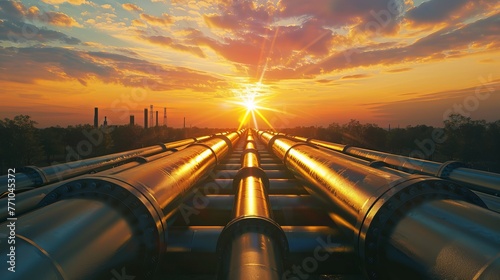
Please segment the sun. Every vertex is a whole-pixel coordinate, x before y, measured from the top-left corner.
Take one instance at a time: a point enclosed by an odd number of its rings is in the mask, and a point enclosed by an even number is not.
[[[244,102],[244,106],[245,106],[247,111],[253,111],[257,109],[257,105],[255,101],[252,99],[254,98],[246,100]]]
[[[258,124],[257,119],[264,121],[268,126],[272,128],[271,124],[263,114],[261,111],[276,111],[265,106],[264,104],[266,100],[270,97],[269,87],[259,82],[254,84],[241,84],[239,87],[232,90],[235,94],[236,100],[230,102],[236,105],[242,109],[242,118],[239,125],[238,130],[247,125],[253,124],[254,127],[258,129]]]

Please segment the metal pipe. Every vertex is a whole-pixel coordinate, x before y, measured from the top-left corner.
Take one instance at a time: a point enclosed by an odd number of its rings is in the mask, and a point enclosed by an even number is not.
[[[60,164],[39,168],[35,166],[28,166],[23,168],[15,174],[16,182],[16,190],[24,190],[38,187],[50,184],[80,175],[102,170],[113,167],[117,165],[122,164],[136,157],[141,157],[157,154],[165,151],[172,150],[206,139],[205,137],[199,137],[199,139],[195,138],[187,139],[174,142],[161,144],[154,146],[118,153],[77,161]],[[7,192],[7,175],[0,176],[0,193]]]
[[[217,247],[222,258],[221,265],[218,275],[218,279],[247,279],[249,275],[256,279],[280,279],[283,272],[283,258],[288,249],[286,237],[280,226],[272,220],[272,214],[268,194],[269,183],[266,174],[259,166],[259,159],[252,133],[248,132],[245,148],[242,159],[242,167],[238,172],[233,182],[236,193],[234,203],[233,220],[227,224],[219,237]]]
[[[312,188],[330,201],[335,214],[334,220],[352,239],[367,276],[372,279],[389,279],[394,276],[387,269],[404,271],[405,275],[424,274],[426,278],[460,278],[465,269],[468,275],[477,275],[485,271],[489,273],[500,273],[497,263],[500,246],[498,239],[500,235],[500,215],[482,208],[485,204],[471,191],[452,182],[430,176],[417,176],[403,177],[354,162],[351,157],[340,153],[327,153],[309,143],[296,142],[281,135],[275,135],[268,133],[261,133],[261,138],[268,146],[294,173],[310,182]],[[433,214],[426,210],[429,202],[441,204],[449,200],[466,205],[465,209],[458,212],[453,207],[443,208],[447,216],[460,217],[460,223],[467,224],[459,230],[460,234],[465,235],[472,244],[487,245],[490,249],[480,246],[469,248],[468,254],[457,256],[447,255],[449,261],[474,263],[453,274],[448,274],[447,262],[436,263],[432,269],[427,268],[432,259],[420,259],[430,250],[442,252],[460,250],[460,244],[450,244],[444,241],[449,240],[449,232],[433,226],[427,227],[425,231],[444,242],[418,248],[419,256],[414,255],[397,241],[403,239],[409,244],[416,244],[426,239],[426,235],[416,235],[417,231],[404,226],[406,219],[411,219],[412,213],[425,214],[421,216],[432,220]],[[398,256],[387,255],[392,252],[388,243],[398,250],[407,253],[407,263],[397,263]],[[485,239],[485,235],[477,232],[488,233],[490,238]],[[482,223],[483,218],[489,222]],[[422,267],[427,270],[421,272]]]
[[[327,142],[309,138],[304,140],[306,142],[351,155],[375,161],[380,161],[396,168],[400,168],[411,172],[434,176],[459,182],[468,184],[472,188],[476,190],[500,197],[500,174],[467,168],[462,163],[453,161],[442,163],[396,155],[372,150],[334,143]],[[297,140],[304,141],[302,137],[289,136],[289,138]]]
[[[73,179],[68,179],[63,181],[62,181],[36,188],[20,193],[16,195],[16,206],[15,204],[16,215],[19,216],[35,209],[45,196],[53,190],[63,184],[68,182]],[[175,152],[175,150],[185,148],[185,145],[176,149],[157,154],[147,157],[135,157],[128,160],[128,163],[125,163],[117,167],[107,169],[98,173],[99,175],[112,174],[116,174],[136,167],[142,164],[156,160],[169,155]],[[7,198],[2,198],[0,201],[0,222],[4,222],[9,217],[8,212],[8,207]]]
[[[114,175],[99,175],[72,180],[49,193],[39,204],[41,208],[17,218],[16,225],[16,258],[23,261],[23,265],[16,267],[16,275],[24,279],[33,279],[37,278],[50,279],[104,278],[110,279],[123,272],[138,278],[149,278],[153,276],[161,256],[166,250],[166,220],[199,180],[206,176],[214,167],[220,159],[226,156],[238,138],[237,132],[213,137],[203,142],[194,144],[172,155]],[[0,238],[1,252],[4,256],[8,254],[7,238]],[[0,270],[0,279],[9,279],[11,271]],[[5,222],[0,229],[0,236],[8,236],[8,229]]]

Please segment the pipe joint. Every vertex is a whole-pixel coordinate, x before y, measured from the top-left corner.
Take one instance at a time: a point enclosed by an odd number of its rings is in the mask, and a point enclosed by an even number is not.
[[[319,147],[313,144],[306,142],[298,142],[300,143],[293,144],[285,153],[283,157],[283,162],[285,166],[287,166],[286,161],[287,163],[287,158],[291,150],[298,146],[308,146],[317,149],[319,149]]]
[[[218,163],[219,163],[217,154],[209,145],[202,143],[193,143],[188,146],[188,147],[195,146],[201,146],[206,148],[212,152],[214,156],[215,160],[215,164],[218,165]]]
[[[388,238],[394,225],[412,208],[426,201],[437,199],[452,199],[465,201],[486,208],[485,204],[475,193],[464,187],[445,180],[429,177],[415,177],[398,183],[380,196],[372,205],[363,217],[358,222],[359,233],[357,237],[357,250],[367,275],[371,279],[385,279],[388,277],[382,269],[384,261],[380,253],[384,249],[384,244]]]
[[[222,259],[225,250],[233,238],[247,232],[251,232],[260,233],[270,237],[278,246],[282,254],[285,259],[289,251],[288,241],[286,236],[280,225],[271,219],[259,216],[242,216],[233,219],[226,225],[220,234],[217,243],[217,255]]]
[[[221,139],[225,141],[228,147],[228,153],[231,153],[233,150],[233,142],[225,135],[217,135],[213,136],[213,138],[217,138]]]
[[[41,169],[35,166],[26,166],[21,168],[21,173],[23,173],[27,175],[29,179],[34,183],[33,187],[37,187],[48,183],[50,181],[48,181],[46,173]]]
[[[281,134],[276,134],[272,136],[267,144],[268,145],[268,149],[271,151],[272,151],[274,143],[277,139],[282,138],[288,138],[285,135]]]
[[[444,162],[439,168],[435,176],[440,178],[447,179],[448,179],[450,174],[454,169],[464,167],[468,167],[466,164],[458,161],[446,161],[448,162]]]
[[[251,167],[242,167],[236,174],[233,180],[233,192],[234,190],[235,194],[239,187],[240,181],[248,177],[253,176],[257,177],[261,179],[267,194],[269,191],[269,186],[270,184],[269,179],[266,173],[262,168],[255,166]]]
[[[138,238],[144,248],[143,252],[137,256],[136,261],[139,270],[135,273],[140,273],[145,278],[151,278],[160,262],[160,256],[166,249],[166,242],[165,238],[166,226],[162,222],[161,218],[162,216],[160,206],[154,203],[154,198],[148,193],[139,190],[135,187],[127,183],[111,178],[88,177],[88,178],[72,181],[60,186],[49,193],[38,205],[38,207],[43,207],[61,200],[73,198],[85,198],[104,201],[108,204],[117,206],[129,222],[131,226],[135,227],[135,231],[143,233]]]

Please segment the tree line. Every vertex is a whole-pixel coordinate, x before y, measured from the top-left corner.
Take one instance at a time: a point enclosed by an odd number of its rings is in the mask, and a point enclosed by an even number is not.
[[[33,165],[41,167],[75,160],[88,158],[155,145],[161,143],[171,142],[187,138],[208,135],[227,130],[194,127],[183,129],[163,126],[153,127],[145,129],[136,125],[111,126],[95,128],[87,124],[83,125],[69,126],[65,128],[59,126],[44,128],[36,128],[37,122],[33,120],[27,115],[18,115],[12,119],[6,118],[0,121],[0,174],[5,174],[7,168],[19,168],[24,166]]]
[[[326,127],[298,127],[290,129],[282,129],[283,133],[343,144],[348,144],[353,146],[418,158],[441,162],[452,160],[460,161],[468,165],[472,168],[495,172],[500,172],[500,120],[489,122],[482,120],[475,120],[459,114],[452,114],[444,122],[442,127],[436,127],[425,125],[408,126],[404,128],[383,129],[375,124],[363,124],[356,120],[343,124],[333,123]]]
[[[284,133],[343,144],[436,161],[458,160],[468,164],[473,168],[496,172],[500,172],[500,120],[488,123],[484,120],[475,120],[459,114],[449,115],[440,128],[424,125],[410,126],[403,128],[384,129],[374,124],[363,124],[356,120],[343,124],[333,123],[326,127],[299,127],[279,130]],[[193,127],[185,130],[162,126],[145,129],[139,126],[128,125],[96,128],[90,125],[69,126],[65,128],[59,126],[44,128],[36,128],[37,123],[26,115],[19,115],[11,119],[0,120],[0,157],[1,175],[9,168],[17,168],[29,165],[44,166],[134,149],[187,138],[213,134],[225,130]]]

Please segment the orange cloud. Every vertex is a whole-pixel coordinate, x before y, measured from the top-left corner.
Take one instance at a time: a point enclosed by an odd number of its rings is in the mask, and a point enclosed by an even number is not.
[[[128,11],[134,11],[139,12],[143,11],[143,9],[136,5],[131,3],[124,3],[126,4],[122,4],[122,8]]]
[[[169,47],[173,49],[182,51],[190,53],[202,58],[206,57],[205,56],[203,52],[199,47],[187,46],[180,44],[176,43],[172,38],[164,36],[149,36],[143,35],[139,37],[155,44]]]
[[[59,12],[48,12],[46,13],[47,17],[47,22],[54,25],[59,26],[70,27],[74,26],[79,27],[81,26],[75,19],[63,13]]]
[[[159,17],[143,13],[141,15],[140,13],[140,18],[147,23],[151,25],[155,25],[160,26],[169,25],[173,23],[173,21],[172,17],[167,14],[163,13],[161,17]]]
[[[353,74],[355,75],[350,75],[344,76],[340,79],[359,79],[371,77],[373,75],[363,74]]]
[[[42,2],[49,4],[55,5],[65,3],[69,3],[75,5],[77,5],[88,4],[89,2],[85,0],[42,0]]]

